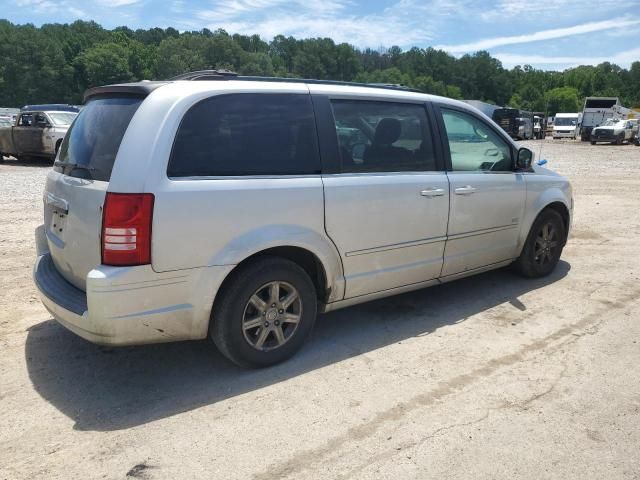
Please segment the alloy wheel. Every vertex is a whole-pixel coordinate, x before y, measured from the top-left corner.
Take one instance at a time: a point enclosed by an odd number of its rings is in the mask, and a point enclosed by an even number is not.
[[[302,300],[299,293],[295,287],[287,282],[274,281],[266,284],[257,289],[249,299],[244,309],[242,324],[244,338],[250,346],[260,351],[269,351],[280,347],[292,338],[300,323],[302,315]]]
[[[534,249],[534,263],[541,265],[545,265],[552,261],[555,258],[559,244],[558,231],[556,227],[551,221],[543,225],[536,237]]]

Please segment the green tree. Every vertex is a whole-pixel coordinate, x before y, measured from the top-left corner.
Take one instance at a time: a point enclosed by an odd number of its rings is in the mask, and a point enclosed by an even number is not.
[[[553,116],[557,113],[571,113],[581,111],[578,90],[572,87],[559,87],[548,91],[545,95],[546,104],[548,105],[547,111],[550,116]]]
[[[126,48],[119,44],[115,43],[101,43],[81,53],[74,62],[81,77],[87,87],[130,81],[133,79],[133,74],[129,68],[128,55]]]
[[[584,97],[597,95],[618,96],[626,106],[640,106],[640,62],[634,62],[627,70],[609,62],[594,66],[579,66],[562,72],[538,70],[527,64],[507,69],[487,52],[478,52],[457,58],[441,50],[414,48],[404,51],[399,47],[360,50],[347,43],[336,44],[331,38],[299,39],[278,35],[268,42],[257,35],[230,34],[222,29],[213,31],[206,29],[181,33],[173,28],[131,29],[123,25],[110,31],[91,21],[77,21],[70,24],[16,25],[0,19],[0,104],[13,107],[36,102],[80,102],[85,89],[93,85],[141,79],[165,79],[187,71],[211,68],[228,68],[247,75],[303,77],[361,82],[401,84],[426,92],[457,98],[476,99],[499,105],[509,105],[533,111],[578,111]]]

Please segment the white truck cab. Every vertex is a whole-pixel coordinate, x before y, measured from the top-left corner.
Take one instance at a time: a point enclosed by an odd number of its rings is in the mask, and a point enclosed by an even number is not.
[[[569,138],[575,140],[579,134],[581,122],[581,113],[557,113],[555,116],[552,135],[554,139]]]

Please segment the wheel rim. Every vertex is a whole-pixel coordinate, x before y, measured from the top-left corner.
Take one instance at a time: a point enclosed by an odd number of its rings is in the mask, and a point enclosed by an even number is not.
[[[536,237],[534,249],[534,262],[539,265],[547,265],[555,258],[559,245],[559,241],[558,230],[552,222],[548,222],[542,226]]]
[[[299,326],[302,314],[302,301],[299,293],[295,287],[287,282],[275,281],[266,284],[257,289],[249,299],[244,309],[242,321],[242,327],[244,338],[251,347],[260,351],[269,351],[280,347],[291,339]]]

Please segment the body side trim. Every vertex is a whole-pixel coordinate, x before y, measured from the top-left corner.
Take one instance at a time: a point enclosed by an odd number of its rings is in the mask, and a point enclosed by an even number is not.
[[[348,252],[345,253],[345,256],[349,257],[374,253],[391,250],[405,248],[444,241],[448,238],[445,236],[438,236],[440,237],[435,237],[400,243],[396,244],[386,245]]]

